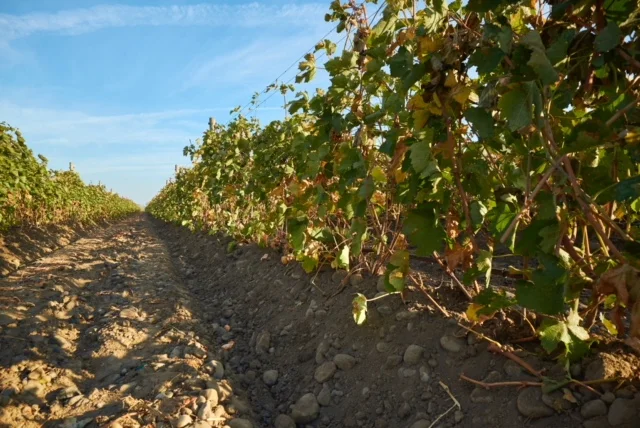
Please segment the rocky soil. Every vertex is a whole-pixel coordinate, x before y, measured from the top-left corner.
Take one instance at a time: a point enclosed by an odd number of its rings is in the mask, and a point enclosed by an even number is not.
[[[460,327],[455,316],[446,319],[420,292],[408,292],[405,304],[398,298],[381,299],[371,304],[367,322],[358,328],[352,320],[350,309],[354,291],[371,297],[377,293],[378,279],[353,275],[346,290],[336,295],[345,273],[325,271],[312,280],[298,266],[281,264],[278,252],[242,244],[229,254],[227,238],[197,234],[141,216],[98,230],[0,280],[0,427],[232,427],[412,427],[635,427],[640,417],[640,395],[634,382],[611,382],[588,388],[572,383],[545,394],[539,386],[524,387],[510,386],[487,389],[460,379],[461,375],[486,382],[538,382],[537,378],[500,353],[492,353],[488,342]],[[570,369],[572,377],[581,381],[638,377],[639,360],[619,346],[611,346]],[[541,359],[536,343],[512,351],[548,378],[563,379],[565,370],[552,360]],[[454,289],[427,267],[427,282],[434,297],[452,312],[465,309]],[[504,338],[519,328],[505,320],[484,330],[485,334]]]

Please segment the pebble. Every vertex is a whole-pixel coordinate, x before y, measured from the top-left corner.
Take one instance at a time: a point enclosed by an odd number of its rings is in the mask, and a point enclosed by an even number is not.
[[[266,385],[271,386],[275,385],[277,383],[278,377],[278,371],[276,370],[268,370],[264,372],[263,376],[263,380]]]
[[[335,373],[337,369],[336,364],[332,361],[326,362],[317,367],[315,371],[314,378],[318,383],[323,383],[327,381],[332,378]]]
[[[356,359],[352,356],[347,354],[337,354],[334,358],[333,360],[335,364],[339,369],[344,370],[349,370],[354,367],[356,363]]]
[[[384,366],[386,369],[390,369],[396,367],[401,364],[401,363],[403,359],[401,356],[397,355],[390,355],[392,356],[388,356]]]
[[[408,417],[411,412],[411,407],[408,403],[404,402],[406,403],[402,403],[398,409],[397,413],[400,418],[404,419],[404,418]]]
[[[291,416],[296,423],[303,424],[314,421],[319,416],[319,405],[316,398],[311,392],[302,396],[291,408],[292,409]]]
[[[613,392],[609,391],[606,391],[601,397],[601,398],[605,403],[610,404],[614,402],[616,398],[615,394]]]
[[[226,424],[231,428],[253,428],[254,426],[252,422],[246,419],[238,418],[226,422],[228,423]]]
[[[331,391],[327,383],[325,383],[317,397],[317,400],[320,405],[325,406],[325,407],[330,405],[331,403]]]
[[[192,424],[193,420],[189,415],[182,415],[177,419],[176,423],[176,427],[179,428],[183,428],[191,424]]]
[[[389,343],[383,342],[378,342],[376,345],[376,350],[381,353],[386,353],[391,351],[391,346]]]
[[[197,415],[199,419],[207,421],[215,419],[214,418],[213,411],[210,403],[209,402],[205,402],[200,406],[198,410]]]
[[[268,353],[270,348],[271,336],[269,332],[265,330],[260,333],[257,338],[256,343],[256,352],[259,354],[264,354]]]
[[[615,427],[616,426],[622,425],[636,417],[638,405],[635,400],[631,400],[622,398],[617,398],[610,406],[607,417],[609,424]]]
[[[418,363],[422,357],[424,352],[424,348],[418,345],[412,344],[407,347],[404,353],[403,359],[406,364],[414,365]]]
[[[429,428],[430,426],[430,421],[423,419],[422,419],[413,423],[410,427],[411,428]]]
[[[387,305],[381,304],[376,307],[376,309],[381,315],[386,316],[390,315],[394,312],[393,311],[391,307]]]
[[[218,405],[219,401],[219,395],[217,390],[212,388],[209,388],[202,391],[202,397],[206,399],[205,400],[209,402],[212,407],[216,407]]]
[[[417,317],[418,313],[419,312],[413,312],[404,310],[399,312],[397,312],[395,317],[397,321],[408,321],[413,319]]]
[[[605,402],[600,399],[596,399],[587,402],[583,404],[580,410],[581,416],[586,419],[589,419],[598,416],[607,415],[607,407]]]
[[[462,411],[458,410],[454,413],[454,417],[455,423],[458,423],[463,419],[464,415]]]
[[[280,415],[276,417],[275,422],[274,421],[275,428],[296,428],[296,425],[294,420],[289,416],[284,414],[280,414]]]
[[[540,388],[530,387],[524,389],[518,394],[517,401],[517,407],[519,412],[525,417],[535,419],[550,416],[554,414],[553,410],[542,402],[542,392]]]
[[[441,337],[440,342],[442,348],[450,352],[455,353],[460,352],[463,348],[463,343],[460,339],[453,337],[449,335],[444,335],[446,336]]]

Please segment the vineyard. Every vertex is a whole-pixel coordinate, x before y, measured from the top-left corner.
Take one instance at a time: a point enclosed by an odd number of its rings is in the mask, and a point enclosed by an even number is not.
[[[459,2],[397,0],[356,2],[335,0],[326,16],[346,38],[345,49],[326,38],[300,62],[296,83],[309,83],[320,69],[330,75],[330,87],[310,93],[297,92],[286,105],[286,119],[265,124],[240,113],[227,124],[212,124],[199,143],[185,148],[193,166],[177,170],[176,175],[146,208],[153,216],[191,228],[232,236],[236,242],[253,242],[282,250],[282,264],[298,262],[310,274],[328,267],[348,271],[343,287],[354,273],[384,275],[387,294],[402,294],[408,284],[420,287],[410,267],[411,259],[430,259],[457,285],[460,297],[470,301],[467,317],[477,323],[507,308],[544,315],[535,328],[544,348],[572,361],[586,354],[592,341],[588,330],[599,321],[612,333],[624,335],[623,310],[632,310],[629,344],[640,351],[640,107],[640,46],[637,3],[628,0],[546,1],[474,0]],[[493,287],[492,278],[498,261],[509,262],[505,274],[516,279],[513,288]],[[356,323],[366,322],[368,299],[360,293],[352,303]],[[296,87],[278,81],[265,91],[289,96]],[[614,315],[598,314],[598,305],[604,302]],[[591,301],[580,300],[586,290],[591,290]],[[252,108],[259,107],[260,98],[253,98]]]
[[[46,158],[41,155],[36,158],[27,146],[21,133],[5,124],[0,122],[0,232],[19,226],[40,226],[70,222],[94,222],[102,220],[115,220],[140,210],[134,202],[110,192],[102,185],[85,185],[76,171],[53,171],[48,168]]]

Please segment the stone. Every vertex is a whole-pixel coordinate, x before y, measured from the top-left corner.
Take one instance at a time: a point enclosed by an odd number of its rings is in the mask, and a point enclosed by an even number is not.
[[[395,317],[397,321],[408,321],[413,319],[417,317],[418,313],[419,312],[415,312],[404,310],[403,310],[396,313]]]
[[[294,420],[289,416],[284,414],[281,414],[275,418],[274,424],[275,428],[296,428],[296,425]]]
[[[316,398],[311,392],[302,396],[291,408],[291,417],[296,423],[303,424],[309,423],[317,419],[319,412],[319,405]]]
[[[398,409],[397,413],[399,418],[403,419],[409,416],[411,412],[411,407],[408,403],[404,402],[405,403],[402,403]]]
[[[352,356],[347,354],[337,354],[334,358],[333,360],[335,364],[339,369],[344,370],[349,370],[354,367],[356,363],[356,359]]]
[[[517,401],[517,407],[519,412],[525,417],[535,419],[550,416],[554,414],[553,410],[542,402],[542,392],[540,388],[530,387],[524,389],[518,394]]]
[[[314,378],[318,383],[323,383],[327,381],[332,378],[335,373],[337,369],[336,364],[332,361],[326,362],[317,367],[315,371]]]
[[[458,410],[454,413],[454,417],[455,423],[459,423],[464,418],[464,414],[462,411]]]
[[[386,288],[385,284],[386,280],[385,281],[385,276],[382,276],[378,277],[376,288],[378,292],[386,292]]]
[[[276,370],[268,370],[264,372],[263,377],[263,381],[266,385],[271,386],[275,385],[277,383],[278,377],[278,371]]]
[[[389,343],[383,342],[378,342],[376,345],[376,350],[381,353],[386,353],[391,351],[391,346]]]
[[[352,275],[351,275],[349,279],[350,283],[352,286],[356,286],[363,282],[364,278],[363,277],[360,273],[356,273]]]
[[[320,405],[325,407],[330,405],[331,403],[331,391],[327,383],[325,383],[317,397],[317,400]]]
[[[614,427],[622,425],[630,421],[636,417],[638,406],[637,400],[632,400],[621,398],[617,398],[610,406],[607,417],[609,424]]]
[[[210,372],[208,373],[213,373],[214,377],[219,380],[223,378],[224,376],[224,366],[222,362],[216,360],[212,360],[207,363],[206,369]]]
[[[202,420],[209,421],[214,419],[214,416],[212,408],[210,403],[208,402],[204,402],[199,408],[197,414],[198,418]]]
[[[410,427],[411,428],[429,428],[431,423],[430,422],[430,421],[424,419],[420,419],[412,424]]]
[[[401,363],[403,359],[401,356],[397,355],[390,355],[392,356],[388,356],[384,366],[385,369],[390,369],[396,367],[401,364]]]
[[[176,423],[176,427],[178,428],[182,428],[186,427],[191,424],[192,424],[193,420],[189,415],[182,415],[177,419]]]
[[[257,338],[256,343],[256,351],[259,355],[263,354],[267,354],[269,352],[271,340],[271,336],[269,332],[265,330],[260,333]]]
[[[587,402],[583,404],[580,410],[581,416],[586,419],[590,419],[598,416],[602,416],[607,414],[607,406],[605,402],[600,399],[596,399]]]
[[[610,425],[608,421],[606,416],[599,416],[601,417],[597,417],[584,421],[582,427],[584,428],[601,428],[610,427]]]
[[[444,335],[446,336],[441,337],[440,342],[442,348],[450,352],[455,353],[460,352],[463,348],[463,342],[459,339],[449,335]]]
[[[238,418],[236,418],[229,421],[227,421],[227,425],[231,428],[253,428],[254,426],[252,422],[246,419]]]
[[[201,396],[208,402],[209,402],[212,407],[216,407],[218,405],[219,401],[219,395],[217,390],[212,388],[209,388],[202,391]]]
[[[376,308],[377,312],[382,315],[385,316],[391,315],[393,313],[393,309],[388,305],[384,304],[379,304],[381,305],[377,305]]]
[[[429,369],[425,366],[421,366],[419,370],[421,382],[427,382],[430,380],[430,376]]]
[[[610,404],[614,402],[616,398],[615,394],[613,392],[609,391],[606,391],[601,397],[601,398],[605,403]]]
[[[418,363],[422,357],[424,352],[424,348],[418,345],[412,344],[407,347],[404,353],[403,359],[406,364],[413,365]]]

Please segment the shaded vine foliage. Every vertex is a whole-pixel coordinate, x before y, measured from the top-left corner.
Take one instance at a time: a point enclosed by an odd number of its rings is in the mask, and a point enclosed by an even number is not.
[[[0,123],[0,232],[16,226],[29,226],[68,222],[88,222],[109,219],[115,219],[141,210],[134,202],[109,191],[102,185],[86,185],[75,171],[60,171],[50,170],[47,165],[47,159],[41,155],[36,158],[28,147],[21,133],[4,123]]]
[[[204,133],[202,141],[184,149],[194,165],[182,169],[146,208],[152,215],[196,229],[204,229],[285,249],[284,263],[296,259],[310,273],[324,265],[384,273],[388,292],[402,291],[409,277],[409,260],[412,255],[432,257],[460,281],[469,296],[477,295],[468,315],[476,320],[513,304],[549,316],[540,333],[550,351],[563,341],[566,354],[581,355],[588,336],[576,311],[579,292],[592,286],[604,272],[626,265],[638,266],[640,235],[640,142],[638,8],[632,0],[539,1],[471,0],[463,7],[461,2],[390,0],[381,4],[333,1],[325,20],[338,22],[337,31],[349,33],[347,48],[341,51],[327,39],[300,63],[296,83],[311,81],[321,66],[330,74],[330,88],[312,93],[299,93],[287,104],[288,118],[265,125],[241,115]],[[519,280],[512,296],[491,289],[491,270],[495,254],[517,256]],[[367,301],[356,301],[359,321]],[[320,51],[330,59],[322,64],[315,63]],[[272,90],[289,91],[289,86],[273,85]]]

